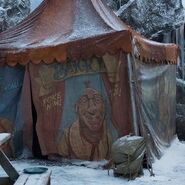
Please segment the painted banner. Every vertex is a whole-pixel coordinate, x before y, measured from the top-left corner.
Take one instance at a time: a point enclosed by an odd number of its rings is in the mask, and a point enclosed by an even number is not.
[[[30,74],[30,79],[25,80],[25,85],[31,83],[31,89],[33,100],[33,104],[37,112],[36,128],[40,146],[43,155],[47,155],[58,154],[64,157],[88,160],[92,160],[109,159],[111,147],[113,141],[120,136],[130,134],[131,128],[130,103],[128,78],[127,71],[127,62],[126,55],[122,54],[118,56],[114,56],[106,55],[102,58],[96,58],[96,57],[86,60],[75,61],[69,60],[62,64],[57,62],[48,65],[46,64],[29,64],[29,68],[26,72],[26,76]],[[30,140],[28,136],[26,140]],[[32,126],[27,125],[28,128]]]

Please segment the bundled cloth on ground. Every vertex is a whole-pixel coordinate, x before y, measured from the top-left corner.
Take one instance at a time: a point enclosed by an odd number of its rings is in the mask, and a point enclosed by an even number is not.
[[[113,169],[115,177],[116,176],[121,176],[125,177],[129,179],[133,179],[142,174],[142,168],[144,155],[146,151],[146,143],[144,138],[139,136],[132,136],[128,135],[123,137],[122,137],[115,141],[112,146],[112,161],[114,165]]]

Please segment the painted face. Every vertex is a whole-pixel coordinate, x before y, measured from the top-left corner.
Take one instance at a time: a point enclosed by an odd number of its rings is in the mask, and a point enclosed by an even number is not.
[[[87,88],[82,96],[81,96],[76,105],[77,107],[77,111],[79,115],[79,120],[84,124],[88,127],[89,130],[93,131],[97,131],[101,129],[102,127],[103,122],[105,114],[105,106],[103,98],[96,90],[89,88]]]

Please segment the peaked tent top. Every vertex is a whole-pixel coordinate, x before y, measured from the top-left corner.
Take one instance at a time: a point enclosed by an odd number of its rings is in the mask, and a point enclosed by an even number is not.
[[[121,50],[125,52],[131,52],[131,31],[110,9],[99,0],[44,0],[38,8],[23,21],[15,27],[0,34],[0,59],[12,66],[19,63],[24,65],[30,61],[34,63],[39,63],[43,61],[46,63],[52,63],[55,59],[60,62],[63,62],[67,57],[75,59],[86,58],[93,56],[102,56],[107,52],[111,54],[115,54]]]

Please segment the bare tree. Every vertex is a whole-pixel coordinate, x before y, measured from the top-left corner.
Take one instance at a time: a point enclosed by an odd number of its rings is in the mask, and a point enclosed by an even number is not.
[[[158,32],[162,30],[168,30],[172,29],[182,23],[184,18],[183,13],[183,8],[181,0],[104,0],[114,11],[119,17],[130,25],[136,30],[148,37],[150,37]]]
[[[5,30],[11,27],[12,27],[18,23],[26,17],[30,12],[30,0],[0,0],[0,32]]]

